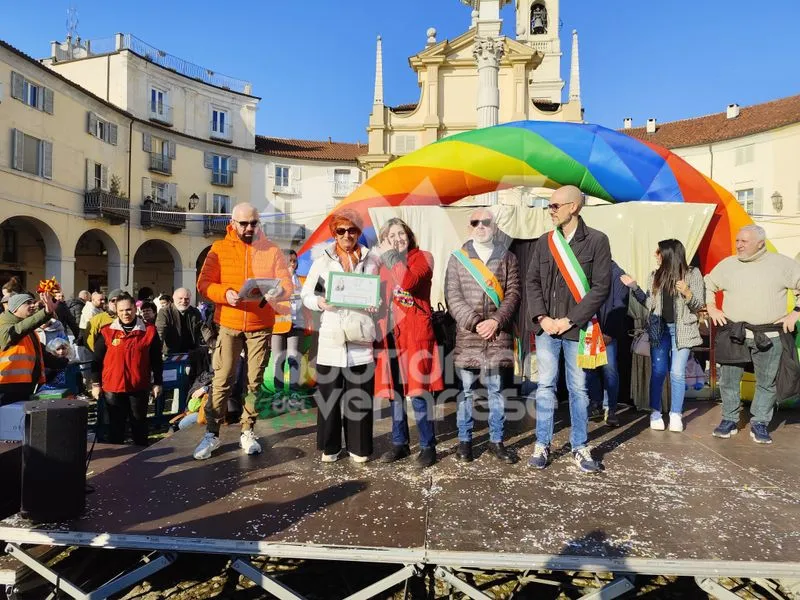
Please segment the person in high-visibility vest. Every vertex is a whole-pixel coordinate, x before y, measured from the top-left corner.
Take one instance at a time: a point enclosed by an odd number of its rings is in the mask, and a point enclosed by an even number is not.
[[[25,293],[17,293],[9,299],[6,311],[0,314],[0,406],[19,401],[29,400],[37,385],[45,382],[45,362],[50,366],[51,361],[58,361],[54,368],[63,368],[64,362],[44,352],[35,330],[55,316],[56,302],[49,293],[38,294],[44,308],[37,311],[37,303],[32,295]]]

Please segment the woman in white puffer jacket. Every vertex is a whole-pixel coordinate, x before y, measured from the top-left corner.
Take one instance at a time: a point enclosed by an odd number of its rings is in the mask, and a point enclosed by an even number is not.
[[[367,461],[372,453],[374,354],[373,346],[375,330],[373,315],[366,312],[334,307],[325,301],[325,289],[330,271],[378,274],[379,266],[369,249],[357,243],[362,231],[362,220],[353,210],[343,209],[333,214],[329,224],[335,243],[325,245],[314,259],[301,292],[302,303],[312,311],[322,312],[316,357],[317,391],[315,395],[318,410],[317,427],[317,447],[322,453],[322,462],[334,462],[340,458],[342,449],[342,429],[344,425],[345,449],[354,461],[362,463]],[[345,325],[360,324],[363,338],[357,341],[346,341]]]

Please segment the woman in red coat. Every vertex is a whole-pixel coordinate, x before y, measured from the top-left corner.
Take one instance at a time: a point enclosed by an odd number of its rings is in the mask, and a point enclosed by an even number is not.
[[[408,421],[405,408],[407,398],[411,398],[420,439],[420,453],[416,461],[423,468],[433,465],[436,460],[435,436],[429,408],[433,406],[432,393],[443,389],[442,372],[431,320],[430,296],[432,279],[433,255],[418,248],[414,234],[405,222],[393,217],[380,229],[378,252],[382,260],[380,272],[383,302],[378,321],[378,339],[376,350],[375,397],[389,397],[392,407],[392,448],[381,457],[382,462],[394,462],[410,455]]]

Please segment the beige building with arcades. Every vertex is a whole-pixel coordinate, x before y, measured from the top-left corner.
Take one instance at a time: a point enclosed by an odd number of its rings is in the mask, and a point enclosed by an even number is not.
[[[121,287],[135,293],[146,288],[155,294],[183,287],[194,289],[197,269],[213,241],[224,234],[232,207],[239,201],[251,201],[262,211],[265,233],[285,247],[299,245],[316,219],[317,208],[306,209],[304,190],[315,195],[315,204],[328,207],[361,180],[355,156],[363,150],[353,144],[321,143],[255,136],[255,116],[258,100],[248,82],[220,75],[154,48],[131,35],[119,34],[107,40],[53,42],[49,58],[39,61],[0,41],[0,282],[16,274],[27,288],[34,288],[40,279],[56,275],[66,293]]]

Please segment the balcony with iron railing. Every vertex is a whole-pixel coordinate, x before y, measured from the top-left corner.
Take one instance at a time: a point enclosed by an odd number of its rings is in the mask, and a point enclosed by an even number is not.
[[[164,103],[155,103],[151,102],[149,105],[149,120],[165,125],[172,126],[173,122],[173,111],[172,107]]]
[[[170,157],[160,153],[155,152],[151,152],[149,162],[149,170],[155,172],[168,175],[172,175],[172,160]]]
[[[212,121],[209,122],[209,137],[215,140],[227,142],[231,142],[233,138],[233,126],[229,123],[225,123],[221,125]]]
[[[276,182],[273,187],[273,193],[277,194],[290,195],[300,195],[300,187],[297,183],[293,182],[281,182],[276,180]]]
[[[229,214],[212,214],[210,215],[204,215],[203,220],[203,232],[205,236],[216,235],[226,235],[227,226],[231,218]]]
[[[341,181],[334,181],[332,184],[332,196],[338,198],[346,197],[356,188],[356,184],[351,182]]]
[[[159,66],[189,78],[197,80],[207,84],[248,95],[252,95],[252,83],[224,75],[194,64],[160,50],[155,47],[132,35],[119,33],[113,37],[79,41],[69,39],[64,43],[53,42],[53,58],[58,62],[62,62],[107,54],[124,50],[128,50]]]
[[[267,237],[272,239],[292,241],[302,241],[306,239],[307,235],[307,231],[305,225],[298,224],[287,220],[288,221],[269,221],[262,223],[262,229]]]
[[[234,173],[231,171],[211,171],[211,183],[214,185],[230,187],[233,186],[234,180]]]
[[[141,207],[141,227],[144,229],[149,229],[153,227],[159,227],[167,230],[173,233],[178,233],[186,228],[186,219],[185,208],[179,207],[171,207],[163,204],[145,201]]]
[[[126,221],[130,218],[130,202],[128,198],[124,198],[103,190],[93,190],[85,192],[84,203],[84,211],[85,215],[99,217],[106,219],[112,224],[120,224]]]

